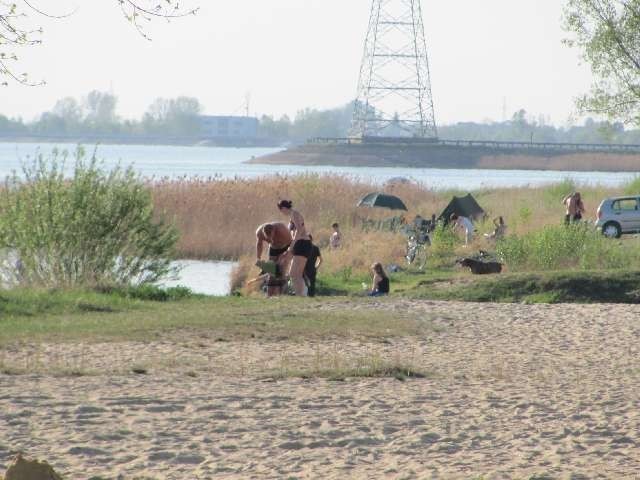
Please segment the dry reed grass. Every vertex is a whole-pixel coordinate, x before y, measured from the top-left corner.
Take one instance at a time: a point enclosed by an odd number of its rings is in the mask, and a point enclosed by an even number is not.
[[[237,258],[252,251],[255,244],[255,231],[260,224],[271,221],[288,221],[275,207],[279,199],[293,199],[295,208],[303,213],[306,224],[320,245],[328,241],[332,223],[338,222],[348,238],[351,231],[359,231],[364,218],[383,218],[390,215],[389,211],[382,211],[354,207],[358,200],[366,194],[381,188],[367,183],[340,176],[303,175],[294,177],[275,176],[249,180],[185,179],[174,182],[164,182],[154,185],[154,201],[157,211],[174,220],[182,235],[178,245],[180,256],[191,258]],[[447,204],[445,198],[416,184],[390,185],[384,191],[400,195],[410,208],[409,216],[419,212],[424,215],[434,213]]]
[[[522,154],[518,155],[511,155],[499,154],[481,156],[474,168],[495,169],[524,169],[570,171],[616,171],[635,172],[640,169],[640,157],[636,154],[590,152],[588,153],[576,153],[556,154],[547,156]]]
[[[275,220],[286,222],[276,208],[277,201],[284,198],[293,200],[294,206],[302,212],[316,243],[322,248],[325,262],[323,271],[335,273],[350,267],[355,274],[367,271],[372,262],[401,263],[404,255],[404,237],[386,232],[363,232],[362,223],[365,218],[381,219],[399,213],[381,209],[356,208],[356,202],[368,192],[381,190],[399,196],[410,209],[404,216],[410,221],[416,213],[427,217],[442,210],[454,194],[462,194],[467,192],[435,191],[416,183],[398,183],[382,187],[343,176],[314,174],[288,177],[278,176],[250,179],[187,179],[156,184],[153,189],[156,209],[174,220],[182,235],[178,247],[179,254],[184,258],[229,259],[240,259],[240,265],[234,275],[234,285],[242,284],[255,270],[253,266],[254,260],[255,230],[260,224]],[[485,189],[472,192],[490,217],[502,215],[507,223],[509,233],[524,234],[550,224],[558,224],[565,213],[561,202],[563,195],[577,187],[566,181],[559,184],[535,188],[507,188]],[[594,219],[597,206],[605,196],[622,193],[625,187],[609,188],[595,186],[580,188],[587,210],[586,219]],[[333,221],[340,223],[344,238],[344,247],[336,252],[326,248]],[[476,225],[480,233],[489,232],[493,227],[491,221]],[[483,247],[484,241],[479,235],[473,247]]]

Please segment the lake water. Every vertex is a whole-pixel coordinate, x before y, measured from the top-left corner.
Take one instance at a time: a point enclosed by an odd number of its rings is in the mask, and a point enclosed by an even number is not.
[[[160,282],[160,287],[168,287],[183,286],[188,288],[195,293],[214,296],[225,296],[230,294],[231,288],[230,282],[232,270],[235,264],[234,262],[180,260],[172,264],[180,269],[176,279]],[[13,274],[7,274],[10,276],[4,277],[1,269],[0,272],[0,288],[4,288],[12,284]],[[9,257],[10,272],[15,272],[13,266],[17,258],[15,255],[4,253]],[[6,260],[7,256],[2,258]]]
[[[288,166],[250,164],[244,163],[252,158],[279,151],[280,149],[165,146],[109,145],[98,146],[98,156],[109,167],[119,163],[125,166],[131,165],[143,176],[152,178],[192,176],[207,177],[232,178],[236,177],[249,178],[275,174],[288,175],[303,173],[326,173],[346,175],[379,183],[397,177],[412,179],[433,188],[469,190],[485,187],[519,187],[529,185],[533,186],[560,181],[569,178],[580,184],[600,184],[608,186],[618,185],[634,177],[635,173],[593,172],[576,172],[521,170],[433,169],[312,166]],[[10,174],[12,170],[20,171],[21,163],[39,153],[46,155],[55,148],[73,151],[76,147],[72,144],[0,143],[0,179]]]
[[[222,296],[229,295],[231,288],[230,284],[231,272],[235,263],[231,262],[211,261],[201,261],[183,260],[174,263],[181,269],[177,279],[169,281],[162,282],[161,286],[168,287],[172,287],[180,285],[191,289],[194,293],[217,296]]]

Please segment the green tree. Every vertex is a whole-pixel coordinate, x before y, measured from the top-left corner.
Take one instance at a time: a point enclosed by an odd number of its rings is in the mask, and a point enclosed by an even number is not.
[[[93,90],[84,98],[84,107],[87,113],[86,118],[87,125],[96,130],[110,130],[117,124],[118,120],[115,111],[117,103],[117,97],[110,93]]]
[[[81,104],[73,97],[66,97],[57,101],[52,110],[52,113],[64,119],[68,124],[78,124],[82,121],[83,111]]]
[[[568,0],[564,14],[565,29],[573,36],[564,43],[581,49],[584,58],[590,65],[595,78],[591,92],[578,100],[577,105],[582,112],[591,112],[606,115],[610,118],[640,124],[640,0]]]
[[[289,138],[291,122],[287,115],[283,115],[280,119],[276,120],[271,116],[264,115],[260,118],[259,129],[260,135],[264,137],[282,140]]]
[[[73,133],[77,132],[81,129],[83,121],[83,109],[81,104],[74,97],[66,97],[57,101],[51,112],[52,115],[60,119],[65,133]],[[40,123],[45,119],[45,114],[42,115]],[[49,118],[50,122],[53,119]]]
[[[173,99],[157,98],[148,108],[143,118],[143,126],[147,133],[158,134],[166,134],[180,136],[185,136],[193,135],[199,131],[199,116],[203,110],[202,106],[197,98],[183,96]]]

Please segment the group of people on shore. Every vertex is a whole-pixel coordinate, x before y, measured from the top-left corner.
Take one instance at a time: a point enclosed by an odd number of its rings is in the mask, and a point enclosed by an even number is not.
[[[450,222],[454,227],[454,229],[458,229],[462,231],[464,235],[465,246],[471,245],[475,231],[475,227],[472,220],[468,217],[467,217],[453,213],[450,217]],[[507,227],[502,215],[493,219],[493,223],[494,227],[491,233],[485,233],[484,235],[485,239],[492,241],[498,240],[502,238],[506,235]]]
[[[313,238],[300,212],[293,208],[293,203],[289,200],[281,200],[277,205],[278,211],[289,218],[288,225],[283,222],[276,221],[263,224],[259,226],[256,232],[256,265],[263,269],[263,276],[259,277],[265,281],[268,296],[274,296],[282,294],[290,280],[295,296],[316,296],[316,281],[317,273],[323,261],[319,247],[313,243]],[[372,267],[373,275],[371,295],[381,295],[389,293],[389,280],[382,265],[377,262]],[[329,247],[334,250],[341,248],[343,240],[339,225],[334,222],[329,240]],[[268,264],[262,260],[266,246],[268,246]]]
[[[289,278],[296,296],[314,296],[316,291],[316,282],[317,272],[323,261],[319,247],[313,243],[313,238],[306,225],[303,217],[300,212],[294,209],[291,200],[281,200],[277,205],[278,210],[283,214],[289,217],[289,224],[275,221],[261,225],[256,232],[256,265],[262,268],[266,265],[262,260],[265,245],[268,245],[268,258],[275,269],[265,273],[265,280],[268,296],[273,296],[281,294]],[[334,224],[334,234],[331,238],[331,248],[339,248],[341,243],[341,235],[338,224]]]
[[[564,224],[569,225],[581,221],[585,208],[580,192],[574,192],[567,195],[562,199],[562,203],[565,207],[566,212],[564,218]],[[475,230],[474,224],[470,218],[453,213],[450,217],[450,222],[455,228],[460,230],[464,233],[465,245],[471,244]],[[492,232],[484,235],[487,240],[497,240],[505,236],[507,227],[502,215],[493,219],[494,228]]]
[[[296,296],[316,296],[316,277],[323,260],[319,247],[313,243],[313,238],[300,212],[293,208],[293,203],[289,200],[281,200],[277,205],[278,211],[289,218],[288,225],[283,222],[276,221],[263,224],[256,230],[256,265],[263,269],[263,278],[265,282],[268,297],[283,294],[289,280]],[[562,202],[566,208],[565,223],[570,224],[581,220],[585,209],[579,192],[575,192],[563,198]],[[381,263],[375,262],[371,267],[373,276],[369,296],[387,295],[390,289],[388,277]],[[465,246],[472,243],[475,230],[473,222],[470,218],[453,213],[449,218],[450,224],[464,233]],[[497,240],[505,236],[507,227],[502,216],[493,219],[494,227],[492,232],[484,235],[487,240]],[[339,225],[334,222],[328,246],[332,249],[341,249],[343,240]],[[266,244],[268,248],[268,264],[262,260]]]

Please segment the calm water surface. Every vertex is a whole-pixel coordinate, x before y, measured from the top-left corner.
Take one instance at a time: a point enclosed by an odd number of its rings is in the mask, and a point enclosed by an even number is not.
[[[225,296],[230,294],[230,284],[231,272],[235,263],[231,262],[211,261],[202,261],[182,260],[174,263],[181,269],[177,279],[169,281],[162,282],[161,286],[166,287],[183,286],[191,289],[194,293],[217,296]]]
[[[380,183],[395,177],[402,177],[415,180],[433,188],[471,190],[483,187],[516,187],[551,183],[569,178],[581,184],[600,184],[608,186],[618,185],[634,177],[635,173],[538,171],[532,170],[489,170],[435,169],[312,166],[287,166],[250,164],[244,163],[252,158],[279,151],[279,149],[257,148],[243,148],[159,146],[103,145],[98,147],[98,157],[104,160],[107,167],[119,164],[126,166],[133,165],[134,169],[146,177],[176,177],[189,176],[231,178],[237,177],[248,178],[277,174],[322,173],[340,174]],[[47,154],[55,148],[73,151],[77,146],[69,144],[0,143],[0,178],[3,178],[13,170],[20,170],[21,163],[39,153]]]

